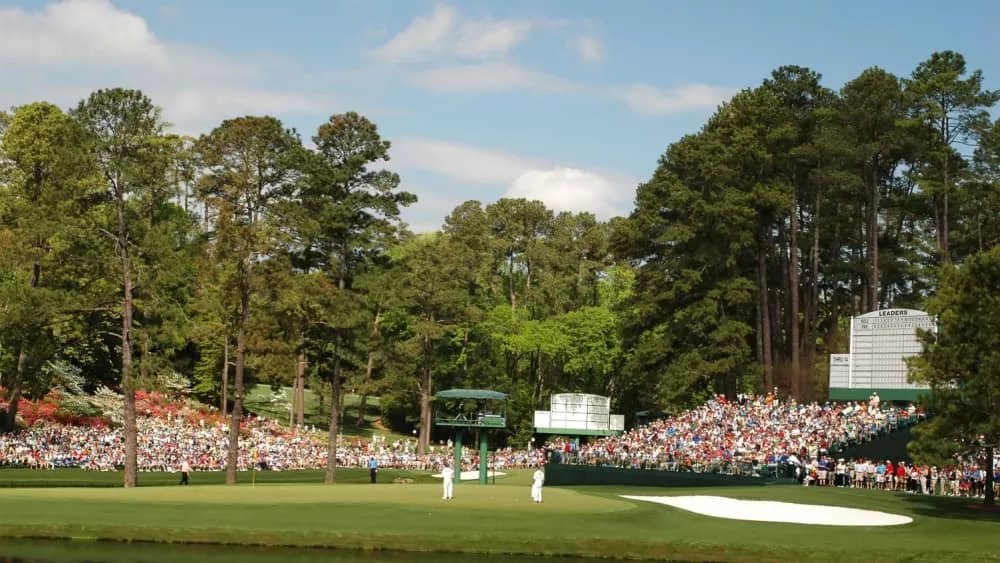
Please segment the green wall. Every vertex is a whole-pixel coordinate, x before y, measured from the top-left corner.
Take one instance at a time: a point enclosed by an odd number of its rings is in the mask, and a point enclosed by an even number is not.
[[[912,426],[904,426],[893,432],[878,437],[871,441],[846,448],[843,452],[838,453],[838,457],[843,457],[847,459],[855,459],[890,460],[894,462],[902,460],[908,464],[912,462],[907,449],[908,443],[913,439]]]
[[[545,485],[551,486],[596,485],[656,486],[665,487],[756,486],[780,483],[791,483],[792,479],[734,476],[720,474],[631,469],[612,467],[550,463],[545,466]]]

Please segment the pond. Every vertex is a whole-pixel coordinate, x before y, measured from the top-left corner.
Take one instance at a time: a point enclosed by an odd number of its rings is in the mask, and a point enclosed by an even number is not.
[[[268,548],[141,543],[86,542],[35,540],[0,541],[0,563],[173,563],[179,561],[186,563],[299,563],[321,561],[333,563],[554,563],[584,563],[584,559],[449,554],[384,552],[361,552],[314,549]]]

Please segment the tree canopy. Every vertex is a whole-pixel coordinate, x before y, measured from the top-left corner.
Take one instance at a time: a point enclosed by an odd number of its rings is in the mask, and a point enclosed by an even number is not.
[[[994,452],[1000,444],[1000,292],[1000,245],[969,258],[960,266],[947,266],[942,273],[937,293],[927,302],[927,311],[938,318],[938,331],[922,335],[925,345],[923,354],[911,360],[913,379],[930,384],[932,391],[926,404],[935,417],[918,434],[918,440],[910,446],[919,457],[946,458],[956,454],[964,454],[984,468],[988,477],[993,475]],[[986,486],[986,504],[994,504],[992,487]]]
[[[402,218],[418,197],[392,168],[393,145],[370,119],[355,112],[336,113],[316,127],[310,146],[275,116],[233,116],[196,139],[171,134],[156,103],[139,90],[99,89],[70,110],[30,100],[0,118],[0,430],[15,428],[19,398],[37,402],[56,386],[54,373],[78,373],[86,392],[122,391],[127,440],[135,440],[134,393],[172,382],[232,416],[233,441],[243,414],[245,388],[253,383],[292,387],[300,421],[305,387],[320,395],[330,432],[328,483],[333,481],[344,394],[381,397],[382,423],[407,433],[418,429],[421,452],[434,440],[433,396],[442,389],[490,389],[509,396],[507,443],[528,444],[534,409],[545,409],[553,392],[582,392],[611,396],[615,412],[675,411],[715,395],[774,390],[805,401],[826,397],[828,354],[846,352],[849,317],[889,306],[964,310],[963,284],[984,283],[1000,234],[1000,124],[990,113],[1000,97],[958,52],[935,52],[905,77],[871,66],[843,85],[828,85],[816,69],[784,65],[723,103],[701,126],[668,145],[648,178],[638,186],[629,216],[609,218],[551,208],[541,201],[518,198],[463,202],[446,214],[434,232],[413,233]],[[936,367],[951,346],[946,339],[931,346],[923,376],[932,382],[945,370],[965,384],[934,383],[937,398],[974,389],[989,356],[966,349],[953,360],[978,364]],[[942,436],[995,436],[983,420],[958,423],[942,415],[937,423]],[[970,318],[991,321],[984,296]],[[997,347],[977,336],[955,345]],[[966,324],[941,332],[947,340]]]

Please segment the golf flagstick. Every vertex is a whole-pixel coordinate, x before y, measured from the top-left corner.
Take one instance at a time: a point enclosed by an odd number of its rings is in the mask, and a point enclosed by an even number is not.
[[[252,451],[253,466],[252,477],[252,488],[255,488],[255,479],[257,467],[258,453],[257,449],[255,446]]]

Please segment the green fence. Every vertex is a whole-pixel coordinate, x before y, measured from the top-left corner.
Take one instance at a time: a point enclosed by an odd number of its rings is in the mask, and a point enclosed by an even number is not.
[[[648,469],[631,469],[607,466],[581,465],[551,463],[546,465],[545,474],[545,482],[547,486],[602,485],[677,487],[749,486],[793,483],[793,479],[789,477],[779,477],[780,472],[775,472],[770,476],[758,477],[720,473],[654,470]]]
[[[869,441],[851,445],[838,452],[838,456],[850,459],[892,460],[893,462],[904,461],[909,465],[912,461],[907,448],[908,443],[913,439],[912,425],[906,425],[893,432],[881,435]]]

